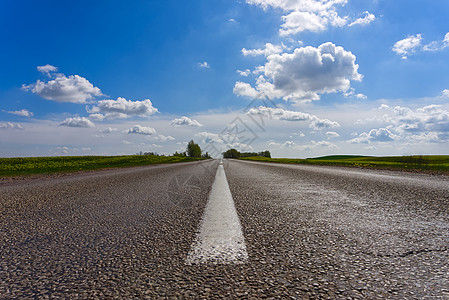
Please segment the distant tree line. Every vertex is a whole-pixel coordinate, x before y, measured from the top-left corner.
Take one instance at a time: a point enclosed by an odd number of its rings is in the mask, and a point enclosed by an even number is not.
[[[200,158],[204,158],[208,159],[212,158],[208,152],[202,153],[202,151],[199,145],[197,144],[192,140],[188,143],[186,150],[187,151],[181,152],[176,151],[173,155],[174,156],[191,157]],[[143,155],[162,156],[166,156],[164,155],[159,155],[158,153],[154,152],[145,152],[139,151],[141,152],[136,154],[139,155]]]
[[[239,152],[238,150],[234,149],[230,149],[225,152],[221,153],[223,154],[223,158],[232,158],[251,157],[257,156],[271,158],[271,155],[269,151],[268,150],[256,153],[257,152]]]
[[[186,150],[186,151],[179,153],[177,151],[172,155],[175,156],[182,156],[200,158],[204,158],[208,159],[212,157],[210,155],[208,152],[202,153],[202,151],[199,145],[197,144],[192,140],[188,143]]]

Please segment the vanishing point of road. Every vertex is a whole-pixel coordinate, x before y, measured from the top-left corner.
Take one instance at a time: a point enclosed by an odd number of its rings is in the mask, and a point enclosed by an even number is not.
[[[347,299],[351,298],[370,299],[449,299],[449,177],[445,176],[343,168],[276,164],[230,160],[209,160],[198,162],[99,171],[70,175],[0,182],[0,299],[64,298],[68,299],[141,298],[249,298],[307,299],[312,298]]]

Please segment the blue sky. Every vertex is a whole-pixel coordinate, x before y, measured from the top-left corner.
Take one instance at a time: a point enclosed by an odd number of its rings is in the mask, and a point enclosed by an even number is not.
[[[183,150],[191,138],[215,156],[232,146],[243,151],[270,150],[276,157],[307,157],[332,154],[396,155],[423,154],[449,154],[449,2],[441,0],[428,1],[420,0],[305,0],[85,1],[18,1],[0,2],[0,57],[2,68],[0,75],[0,156],[97,155],[131,154],[141,151],[151,151],[167,154]]]

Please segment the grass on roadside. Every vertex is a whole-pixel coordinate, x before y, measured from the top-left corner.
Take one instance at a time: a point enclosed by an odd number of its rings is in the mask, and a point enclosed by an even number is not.
[[[334,156],[328,156],[313,158],[301,159],[279,158],[251,157],[245,158],[240,158],[245,160],[260,161],[282,163],[316,165],[340,166],[366,168],[377,169],[411,170],[409,171],[424,171],[444,173],[449,174],[449,155],[434,155],[412,156],[396,156],[376,157],[364,156],[342,155],[336,155]]]
[[[157,164],[183,162],[201,160],[196,158],[177,156],[136,155],[131,155],[127,156],[72,156],[50,157],[31,157],[9,158],[0,158],[0,176],[14,176],[38,174],[44,174],[66,172],[73,172],[85,170],[92,170],[110,168],[117,168]]]

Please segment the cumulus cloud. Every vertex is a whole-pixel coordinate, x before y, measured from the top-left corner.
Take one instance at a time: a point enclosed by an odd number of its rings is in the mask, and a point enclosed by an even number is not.
[[[313,115],[311,124],[309,126],[311,129],[316,130],[321,130],[340,127],[340,124],[337,122],[326,119],[320,119]]]
[[[274,45],[271,43],[266,43],[264,48],[260,49],[256,49],[248,50],[245,47],[241,50],[243,55],[246,56],[257,56],[262,55],[267,57],[268,56],[274,54],[278,54],[283,52],[284,47],[280,45]]]
[[[237,70],[236,72],[240,75],[245,77],[250,76],[248,75],[252,72],[251,71],[250,69],[247,69],[243,71],[241,70]]]
[[[47,74],[45,75],[50,76],[51,73],[58,71],[58,68],[54,66],[47,64],[48,65],[41,66],[37,66],[37,70],[42,73]]]
[[[413,54],[419,51],[436,52],[445,49],[449,47],[449,32],[444,35],[443,40],[433,41],[427,44],[422,45],[422,41],[423,39],[422,34],[410,35],[406,38],[395,43],[392,49],[395,52],[399,55],[401,55],[402,59],[406,59]]]
[[[175,140],[175,138],[171,136],[157,135],[159,136],[155,136],[154,139],[164,142],[167,141],[171,141]]]
[[[102,95],[101,90],[93,85],[86,79],[78,75],[71,75],[67,77],[63,74],[57,73],[53,79],[46,82],[39,80],[36,83],[28,85],[23,85],[22,89],[36,94],[45,99],[60,102],[85,103],[95,97]],[[53,66],[47,65],[45,66],[38,67],[38,70],[49,75],[52,70],[58,70]]]
[[[59,126],[78,127],[84,128],[95,127],[95,124],[90,120],[84,117],[75,117],[71,118],[68,118],[59,124]]]
[[[246,114],[253,115],[257,115],[261,116],[268,117],[280,120],[293,121],[302,121],[311,120],[314,116],[307,113],[285,110],[281,108],[274,108],[262,106],[254,107],[249,110]]]
[[[7,111],[7,113],[12,114],[19,116],[26,117],[32,117],[34,114],[26,109],[21,109],[23,110],[15,111]]]
[[[448,97],[449,99],[449,89],[444,89],[441,93],[442,96],[444,97]]]
[[[198,66],[201,68],[208,68],[206,69],[210,68],[210,64],[209,66],[208,62],[204,61],[206,62],[198,63]]]
[[[372,14],[367,11],[365,11],[364,14],[365,16],[362,18],[360,18],[349,24],[348,26],[361,25],[366,25],[374,21],[375,19],[375,15]]]
[[[296,34],[307,31],[317,32],[326,30],[329,26],[342,27],[348,24],[349,19],[346,15],[342,17],[338,14],[337,9],[347,4],[347,0],[260,0],[245,0],[249,4],[259,6],[266,10],[270,7],[276,9],[280,9],[286,14],[281,17],[283,22],[279,30],[280,36],[286,36]],[[350,23],[350,26],[358,25],[364,25],[368,24],[374,20],[375,16],[368,12],[364,12],[365,16]]]
[[[397,138],[389,129],[385,128],[381,128],[379,129],[373,129],[368,132],[369,133],[363,132],[363,133],[359,135],[360,136],[349,141],[352,143],[357,144],[363,143],[367,144],[373,142],[386,142],[395,140]]]
[[[282,17],[283,23],[279,31],[281,36],[285,36],[299,33],[305,31],[310,31],[315,32],[324,31],[327,27],[328,22],[327,18],[314,13],[308,12],[298,11],[294,11],[287,15]]]
[[[308,143],[310,144],[303,145],[299,145],[297,144],[293,141],[285,141],[284,143],[280,143],[273,141],[269,142],[268,146],[280,147],[278,148],[287,149],[291,149],[301,151],[307,151],[319,148],[338,149],[339,147],[333,143],[332,143],[328,141],[316,141],[312,140]]]
[[[156,134],[156,130],[154,128],[150,127],[146,127],[139,125],[135,125],[135,126],[129,129],[128,130],[128,134],[135,134],[148,135],[152,135]]]
[[[407,107],[403,107],[399,106],[393,107],[383,104],[379,108],[387,113],[381,118],[386,124],[385,128],[375,129],[363,133],[354,139],[349,141],[353,143],[367,143],[381,141],[403,140],[410,143],[415,142],[445,142],[449,141],[449,111],[444,109],[439,105],[429,105],[413,110]]]
[[[252,99],[259,99],[264,98],[263,94],[259,92],[255,89],[248,83],[237,81],[233,89],[233,93],[238,96],[247,97],[251,98]]]
[[[100,100],[91,108],[86,107],[87,112],[94,118],[100,119],[102,115],[105,118],[115,119],[132,117],[133,116],[148,117],[153,114],[158,112],[158,109],[153,106],[152,102],[148,99],[141,101],[135,101],[127,100],[121,97],[118,97],[117,100]]]
[[[406,38],[395,43],[392,50],[397,54],[402,56],[402,59],[407,59],[409,55],[413,54],[416,50],[418,48],[421,46],[422,34],[417,34],[415,35],[411,35]]]
[[[201,138],[203,143],[220,143],[220,144],[224,143],[224,140],[223,140],[221,135],[219,134],[208,132],[202,132],[195,134],[195,136]]]
[[[100,130],[99,131],[99,132],[108,134],[114,132],[118,130],[115,128],[107,127],[107,128]]]
[[[331,138],[336,138],[341,136],[336,132],[328,131],[330,132],[326,132],[326,136],[330,139]]]
[[[355,62],[356,58],[351,52],[345,50],[341,47],[329,42],[323,44],[316,48],[310,46],[297,48],[291,53],[273,54],[267,57],[267,63],[259,69],[265,74],[258,77],[254,88],[248,83],[237,81],[234,87],[234,93],[239,96],[244,96],[256,99],[268,98],[269,99],[282,98],[285,100],[291,100],[295,102],[307,102],[319,99],[319,94],[327,93],[344,92],[350,89],[350,80],[361,81],[363,77],[358,71],[358,66]]]
[[[324,147],[329,148],[336,149],[339,147],[333,143],[326,141],[319,141],[317,142],[312,140],[311,143],[312,146],[317,147]]]
[[[106,117],[102,114],[96,113],[94,114],[90,114],[89,117],[91,120],[98,121],[103,121],[105,118]]]
[[[0,125],[0,129],[17,129],[22,130],[25,128],[20,124],[9,122],[1,122]]]
[[[261,116],[271,118],[279,120],[290,121],[311,121],[309,127],[315,130],[320,130],[332,128],[340,127],[340,123],[325,119],[321,119],[314,115],[306,113],[287,110],[280,108],[274,108],[262,106],[250,108],[250,110],[246,113],[250,115]]]
[[[423,50],[426,51],[437,51],[442,50],[448,47],[449,47],[449,33],[448,31],[442,41],[432,41],[432,42],[428,44],[423,46]]]
[[[181,126],[184,125],[196,127],[204,126],[197,121],[198,120],[191,119],[185,116],[181,116],[183,117],[172,120],[171,125],[177,125]]]

